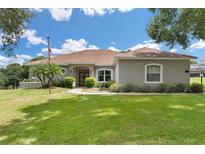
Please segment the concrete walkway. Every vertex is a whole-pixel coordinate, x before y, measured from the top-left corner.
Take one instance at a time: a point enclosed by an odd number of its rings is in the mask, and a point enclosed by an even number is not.
[[[106,95],[112,95],[117,93],[112,93],[107,91],[97,92],[83,92],[83,88],[75,88],[70,90],[69,89],[69,93],[76,94],[91,95],[103,95],[101,94]]]

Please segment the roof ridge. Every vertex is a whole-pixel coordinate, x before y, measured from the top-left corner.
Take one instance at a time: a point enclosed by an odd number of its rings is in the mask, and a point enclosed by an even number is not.
[[[98,50],[92,49],[84,49],[86,50],[74,51],[72,52],[59,55],[54,56],[57,57],[68,55],[71,55],[80,53],[90,51],[98,51],[96,52],[103,51],[112,51],[114,53],[119,53],[119,52],[112,50],[106,50],[96,49]]]

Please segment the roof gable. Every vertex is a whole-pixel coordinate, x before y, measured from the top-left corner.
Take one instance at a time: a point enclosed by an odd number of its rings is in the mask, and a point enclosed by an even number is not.
[[[70,53],[57,56],[51,58],[51,63],[59,64],[60,65],[79,64],[91,64],[99,66],[112,66],[114,63],[114,59],[117,58],[117,59],[122,58],[130,59],[137,58],[141,59],[152,58],[157,58],[164,59],[171,58],[176,59],[174,58],[181,59],[194,59],[198,58],[193,56],[187,55],[174,53],[148,48],[142,48],[134,51],[124,52],[120,52],[109,50],[86,50]],[[44,64],[48,63],[48,59],[44,59],[42,60],[36,61],[28,63],[28,65]]]
[[[110,50],[82,50],[84,51],[72,52],[74,53],[65,54],[53,57],[52,59],[51,57],[51,63],[59,64],[60,65],[77,64],[91,64],[99,66],[109,66],[113,65],[113,61],[115,56],[120,53]],[[44,60],[42,60],[29,63],[31,65],[33,65],[41,63],[41,64],[44,63],[44,64],[47,63],[48,60],[46,59]]]
[[[118,58],[122,57],[123,59],[123,57],[132,58],[181,58],[196,59],[197,57],[192,56],[183,54],[173,53],[165,51],[161,51],[156,49],[148,48],[142,48],[137,50],[126,52],[128,53],[121,54],[116,57],[120,57]]]

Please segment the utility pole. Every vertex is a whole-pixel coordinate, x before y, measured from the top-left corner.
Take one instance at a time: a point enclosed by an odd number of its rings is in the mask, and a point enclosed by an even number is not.
[[[50,41],[50,36],[47,36],[48,44],[48,59],[49,71],[51,68],[51,54]],[[49,80],[49,94],[51,94],[51,83]]]

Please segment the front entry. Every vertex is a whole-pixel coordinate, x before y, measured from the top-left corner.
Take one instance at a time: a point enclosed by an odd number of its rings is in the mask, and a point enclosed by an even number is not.
[[[85,86],[85,78],[88,77],[89,77],[89,70],[79,70],[79,76],[78,74],[79,80],[78,79],[79,83],[79,86]]]

